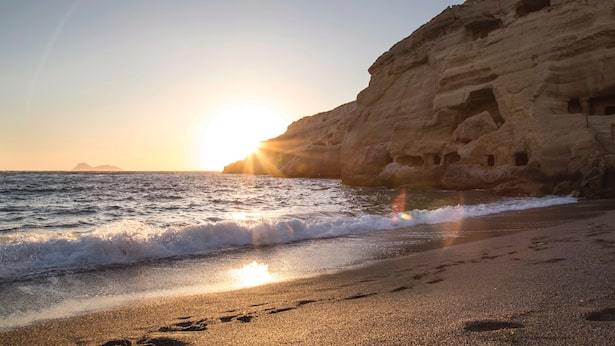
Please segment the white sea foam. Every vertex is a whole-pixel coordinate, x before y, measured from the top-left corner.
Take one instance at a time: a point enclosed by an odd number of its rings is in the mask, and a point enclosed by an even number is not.
[[[449,222],[467,218],[504,212],[574,203],[577,199],[570,197],[543,197],[535,198],[512,199],[485,204],[449,206],[431,210],[412,210],[403,218],[378,215],[365,215],[357,217],[344,216],[310,220],[265,221],[257,223],[245,223],[234,221],[226,221],[182,228],[171,228],[163,229],[152,227],[140,222],[130,221],[115,223],[86,233],[38,232],[17,233],[0,237],[0,279],[9,280],[47,271],[79,270],[119,264],[128,264],[171,257],[206,254],[218,250],[279,244],[311,239],[327,238],[407,227],[422,224],[432,224]]]

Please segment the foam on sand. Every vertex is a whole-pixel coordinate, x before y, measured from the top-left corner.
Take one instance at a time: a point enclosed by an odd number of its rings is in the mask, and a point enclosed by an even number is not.
[[[482,216],[504,212],[575,203],[576,199],[572,197],[552,197],[520,198],[482,204],[448,206],[431,210],[414,210],[394,216],[373,215],[328,217],[310,220],[267,220],[256,223],[225,221],[181,228],[156,228],[141,222],[129,221],[115,223],[86,232],[34,232],[7,234],[0,237],[0,280],[6,281],[53,271],[87,270],[112,265],[122,265],[167,258],[207,254],[219,250],[280,244],[312,239],[328,238],[408,227],[423,224],[434,224],[456,221],[464,218]]]

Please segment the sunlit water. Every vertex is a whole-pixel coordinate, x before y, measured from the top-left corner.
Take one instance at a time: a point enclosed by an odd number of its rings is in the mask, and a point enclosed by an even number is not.
[[[335,271],[399,253],[406,245],[454,235],[420,232],[411,226],[455,221],[463,218],[575,202],[572,198],[561,197],[502,199],[477,191],[464,193],[441,191],[415,192],[383,188],[355,188],[341,185],[338,180],[290,179],[197,173],[134,173],[110,174],[32,173],[0,173],[0,328],[22,325],[33,321],[110,307],[140,298],[229,290]],[[387,232],[402,228],[404,237],[386,237]]]

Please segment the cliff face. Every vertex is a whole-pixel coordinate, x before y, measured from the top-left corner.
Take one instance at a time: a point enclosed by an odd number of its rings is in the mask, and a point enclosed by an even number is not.
[[[263,156],[279,166],[279,175],[296,176],[339,176],[345,183],[365,185],[423,185],[457,189],[492,188],[504,192],[547,193],[567,193],[577,191],[590,196],[614,194],[615,190],[615,25],[615,0],[468,0],[465,4],[449,8],[385,53],[370,67],[371,80],[368,87],[358,95],[356,102],[294,123],[285,134],[268,142]],[[325,141],[329,134],[336,141]]]

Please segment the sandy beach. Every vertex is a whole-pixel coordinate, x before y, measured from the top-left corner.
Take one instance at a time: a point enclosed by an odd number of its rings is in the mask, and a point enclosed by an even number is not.
[[[615,224],[615,201],[586,201],[573,205],[525,211],[466,220],[461,223],[422,227],[457,227],[461,233],[465,229],[484,230],[485,239],[458,238],[424,246],[423,251],[408,249],[409,254],[382,260],[356,269],[311,278],[273,284],[231,292],[143,301],[117,309],[39,323],[0,334],[1,343],[8,345],[98,345],[305,344],[611,344],[615,341]],[[506,230],[505,236],[489,237],[492,229]]]
[[[0,65],[4,84],[0,98],[0,346],[41,345],[163,346],[203,345],[615,345],[615,0],[578,0],[230,1],[224,0],[72,1],[0,1]]]

